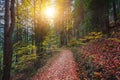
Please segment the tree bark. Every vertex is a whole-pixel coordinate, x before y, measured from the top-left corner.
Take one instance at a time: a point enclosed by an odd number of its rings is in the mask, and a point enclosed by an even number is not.
[[[13,51],[12,46],[12,35],[14,30],[15,22],[15,10],[14,3],[15,5],[15,0],[11,0],[11,6],[10,8],[10,3],[9,5],[10,1],[9,0],[5,0],[5,18],[4,33],[4,50],[3,65],[4,65],[3,70],[3,75],[2,80],[10,80],[10,73],[12,62],[12,55]],[[9,24],[9,23],[11,19],[11,24]],[[9,13],[11,13],[11,17],[10,14]]]
[[[114,0],[113,1],[112,6],[113,4],[113,9],[114,21],[116,24],[117,18],[116,7],[116,1]]]
[[[109,3],[108,5],[109,0],[105,0],[105,12],[104,10],[105,14],[105,26],[106,28],[104,32],[109,36],[110,31],[109,22]]]

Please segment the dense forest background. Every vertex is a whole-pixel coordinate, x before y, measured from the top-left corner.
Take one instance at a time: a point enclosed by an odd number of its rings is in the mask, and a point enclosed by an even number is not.
[[[95,50],[97,50],[97,44],[98,46],[101,42],[99,41],[110,40],[109,46],[113,48],[115,43],[116,47],[120,46],[120,35],[119,37],[120,31],[120,0],[51,0],[5,0],[5,14],[4,19],[5,23],[4,28],[4,33],[0,33],[0,41],[3,46],[0,46],[0,79],[5,80],[10,80],[10,73],[12,77],[18,74],[23,73],[31,73],[31,75],[33,75],[37,69],[45,65],[45,64],[48,59],[49,58],[53,56],[54,51],[57,51],[58,49],[65,48],[71,48],[78,47],[82,46],[83,52],[87,54],[84,50],[85,50],[83,46],[89,43],[89,46],[88,50],[92,50],[89,47],[96,46]],[[44,14],[45,9],[51,6],[55,8],[55,13],[53,17],[49,17]],[[115,80],[120,79],[118,75],[111,72],[108,73],[114,77],[110,78],[109,76],[105,79],[103,80]],[[117,58],[115,62],[119,62],[115,64],[117,67],[116,72],[120,70],[119,66],[120,67],[119,58],[120,60],[120,55],[115,53],[115,57]],[[104,47],[101,48],[104,48],[102,52],[106,52],[108,48]],[[110,62],[113,57],[109,57],[109,54],[108,56],[108,62],[109,60]],[[92,43],[95,42],[97,43],[94,45],[90,45],[90,43]],[[98,77],[100,73],[95,72]],[[104,42],[102,43],[105,45],[108,41]],[[116,49],[119,51],[120,47]],[[90,56],[90,60],[92,56]],[[109,52],[111,49],[108,50]],[[100,79],[97,80],[101,80],[101,77]],[[89,52],[92,53],[92,51]],[[100,64],[99,67],[101,67]]]

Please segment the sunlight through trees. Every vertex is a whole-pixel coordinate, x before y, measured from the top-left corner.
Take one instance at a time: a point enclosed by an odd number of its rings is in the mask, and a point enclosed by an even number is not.
[[[87,72],[81,76],[85,76],[91,80],[95,79],[102,80],[120,80],[119,73],[119,68],[120,64],[119,62],[120,42],[120,0],[0,0],[0,80],[7,80],[14,79],[25,80],[29,79],[33,75],[35,74],[38,69],[46,65],[46,62],[59,52],[60,50],[67,49],[75,50],[79,53],[84,53],[82,54],[75,54],[78,55],[76,59],[83,64],[84,69],[80,69],[84,72]],[[101,60],[97,61],[98,57]],[[79,59],[79,56],[83,57]],[[105,71],[99,71],[103,69]],[[89,75],[90,72],[93,75]],[[27,76],[31,76],[29,78]]]

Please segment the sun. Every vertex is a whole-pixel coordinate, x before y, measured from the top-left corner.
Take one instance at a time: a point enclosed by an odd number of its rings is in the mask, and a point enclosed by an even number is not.
[[[55,16],[55,8],[53,7],[47,7],[45,10],[45,14],[47,18],[54,18]]]

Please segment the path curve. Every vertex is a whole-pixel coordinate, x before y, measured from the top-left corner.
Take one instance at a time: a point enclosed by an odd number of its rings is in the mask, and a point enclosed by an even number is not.
[[[43,72],[41,76],[35,78],[32,80],[79,80],[78,75],[79,74],[75,71],[77,71],[76,64],[74,60],[72,52],[69,50],[63,50],[58,58],[53,62],[49,68],[44,71],[46,72]]]

